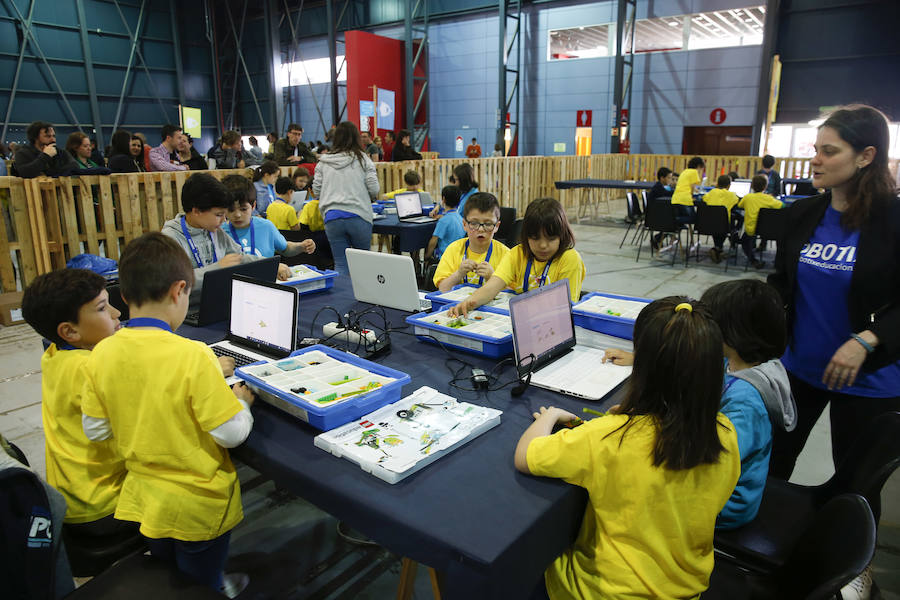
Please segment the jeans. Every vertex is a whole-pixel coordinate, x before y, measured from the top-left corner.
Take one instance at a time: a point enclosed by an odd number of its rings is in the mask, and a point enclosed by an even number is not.
[[[325,223],[325,231],[330,244],[334,259],[335,270],[342,275],[348,275],[349,271],[345,254],[346,248],[353,248],[367,250],[371,249],[372,224],[359,217],[333,219]]]
[[[231,532],[230,531],[212,540],[188,542],[167,538],[153,539],[147,538],[148,545],[153,556],[176,565],[178,569],[192,578],[218,592],[223,584],[224,569],[228,553]]]

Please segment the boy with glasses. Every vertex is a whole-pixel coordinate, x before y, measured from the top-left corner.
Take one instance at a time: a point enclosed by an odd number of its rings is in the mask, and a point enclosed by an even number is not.
[[[496,197],[488,193],[480,192],[472,195],[465,204],[462,221],[466,236],[448,245],[444,251],[434,276],[433,282],[440,291],[450,291],[456,284],[469,283],[479,286],[489,280],[505,255],[509,252],[509,248],[502,243],[493,239],[500,222],[500,207]],[[448,218],[446,214],[439,224]],[[457,211],[447,211],[449,215]]]

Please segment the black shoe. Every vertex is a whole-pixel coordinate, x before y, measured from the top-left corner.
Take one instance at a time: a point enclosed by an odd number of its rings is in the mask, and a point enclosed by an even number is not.
[[[721,262],[722,258],[722,251],[716,248],[709,248],[709,255],[712,262],[717,264]]]
[[[764,268],[766,263],[760,260],[753,260],[751,264],[755,269],[760,270]]]

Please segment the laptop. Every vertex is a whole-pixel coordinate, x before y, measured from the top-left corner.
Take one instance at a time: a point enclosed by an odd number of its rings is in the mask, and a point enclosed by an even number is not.
[[[217,356],[230,356],[235,359],[236,368],[258,361],[284,358],[296,349],[296,335],[298,318],[299,294],[296,287],[267,282],[240,275],[233,275],[231,281],[231,299],[226,340],[209,345]]]
[[[412,258],[406,256],[349,248],[345,252],[355,299],[361,301],[409,312],[419,312],[431,309],[431,301],[424,298],[425,293],[418,290]]]
[[[186,315],[184,323],[193,326],[198,327],[224,321],[228,318],[230,305],[231,277],[236,274],[271,282],[275,281],[280,261],[280,257],[272,257],[225,268],[209,270],[204,275],[199,307]]]
[[[751,193],[751,181],[749,180],[736,179],[730,184],[729,191],[734,193],[740,198],[750,193]]]
[[[397,193],[394,197],[399,221],[405,223],[427,223],[435,221],[433,217],[423,216],[423,212],[421,200],[419,192],[403,192]]]
[[[530,371],[530,384],[538,387],[589,400],[600,400],[625,380],[631,373],[631,368],[601,362],[605,350],[577,345],[571,308],[568,280],[562,280],[511,298],[509,304],[515,360],[520,378],[526,378]]]

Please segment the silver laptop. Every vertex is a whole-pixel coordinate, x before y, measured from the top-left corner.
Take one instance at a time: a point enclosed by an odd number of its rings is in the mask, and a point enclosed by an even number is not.
[[[263,360],[279,359],[287,356],[296,349],[296,337],[299,301],[299,293],[296,287],[261,281],[234,274],[231,283],[231,305],[226,340],[209,345],[217,356],[227,355],[234,358],[236,367]],[[229,384],[238,379],[229,378]]]
[[[398,218],[401,222],[408,223],[426,223],[436,221],[433,217],[423,216],[423,212],[421,198],[419,192],[403,192],[395,195],[394,198],[396,205]]]
[[[352,285],[356,300],[410,312],[416,312],[431,309],[431,301],[424,298],[425,293],[418,291],[413,262],[409,256],[405,256],[350,248],[345,251]]]
[[[512,327],[514,354],[520,378],[530,377],[531,385],[590,400],[600,400],[625,380],[631,373],[631,367],[624,367],[602,362],[603,349],[577,345],[571,307],[568,280],[562,280],[510,299],[509,306]]]
[[[751,193],[751,180],[746,180],[736,179],[730,184],[729,191],[734,193],[740,198],[750,193]]]

